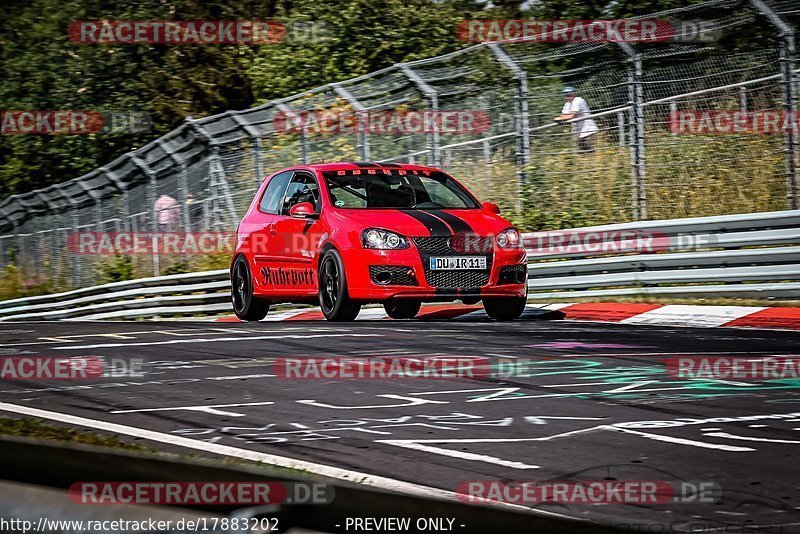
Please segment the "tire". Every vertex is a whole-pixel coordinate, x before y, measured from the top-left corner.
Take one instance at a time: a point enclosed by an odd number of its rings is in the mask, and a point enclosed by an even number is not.
[[[384,304],[384,308],[388,316],[393,319],[412,319],[418,314],[421,306],[421,301],[415,300],[398,299],[389,301]]]
[[[495,298],[487,298],[483,299],[484,308],[487,314],[491,319],[499,321],[511,321],[519,318],[524,313],[527,297],[497,297]]]
[[[240,319],[244,321],[259,321],[265,318],[269,311],[270,307],[270,303],[253,295],[253,285],[251,272],[247,261],[244,256],[238,256],[235,261],[231,269],[231,288],[232,302],[235,314]]]
[[[349,296],[344,266],[340,255],[336,249],[331,249],[324,254],[320,263],[319,276],[319,299],[322,312],[327,320],[341,322],[354,320],[360,312],[361,305],[351,300]]]

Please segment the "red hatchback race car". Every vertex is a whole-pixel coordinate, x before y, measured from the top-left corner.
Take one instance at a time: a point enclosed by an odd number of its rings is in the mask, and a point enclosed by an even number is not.
[[[388,316],[397,319],[414,318],[423,301],[455,301],[474,304],[482,300],[487,314],[495,320],[516,320],[524,311],[527,292],[526,256],[519,231],[497,213],[501,210],[491,202],[482,204],[455,179],[435,168],[416,165],[361,163],[335,163],[298,166],[269,175],[263,182],[237,230],[236,248],[231,265],[232,298],[235,314],[241,319],[251,321],[264,319],[272,303],[285,302],[310,303],[318,302],[327,320],[348,321],[355,319],[364,303],[383,303]]]

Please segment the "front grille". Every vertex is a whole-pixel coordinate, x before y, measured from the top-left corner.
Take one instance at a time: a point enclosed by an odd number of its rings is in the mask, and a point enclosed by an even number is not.
[[[468,235],[464,236],[460,235],[445,237],[421,237],[413,238],[414,243],[423,254],[438,256],[443,256],[471,254],[491,254],[493,250],[493,238],[487,237]]]
[[[498,285],[509,284],[517,284],[516,277],[517,273],[523,273],[527,276],[527,265],[521,264],[520,265],[506,266],[502,267],[499,274]]]
[[[379,285],[392,285],[413,286],[417,286],[418,284],[409,267],[399,266],[370,266],[369,269],[370,277],[372,282]],[[391,275],[391,281],[387,284],[380,284],[377,280],[378,274],[383,272],[389,272]]]
[[[432,271],[426,269],[425,272],[427,283],[434,288],[479,288],[487,284],[489,280],[489,270],[481,271],[448,271],[444,270],[438,271]]]

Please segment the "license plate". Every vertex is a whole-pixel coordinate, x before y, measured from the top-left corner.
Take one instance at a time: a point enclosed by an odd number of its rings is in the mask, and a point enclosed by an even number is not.
[[[470,257],[430,257],[430,270],[486,270],[487,266],[486,257],[482,256],[474,256]]]

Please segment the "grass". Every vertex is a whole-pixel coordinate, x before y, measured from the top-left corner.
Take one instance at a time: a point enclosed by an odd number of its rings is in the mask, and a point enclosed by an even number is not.
[[[150,452],[154,450],[141,445],[124,441],[118,435],[109,435],[96,433],[89,430],[79,430],[61,426],[51,425],[39,419],[31,418],[17,418],[0,417],[0,435],[5,435],[73,443],[92,445],[141,452]]]
[[[125,441],[117,435],[109,435],[97,433],[87,429],[81,430],[49,424],[40,419],[0,417],[0,435],[4,435],[76,444],[83,444],[118,449],[133,452],[156,454],[160,451],[135,443]],[[289,477],[308,475],[306,470],[274,466],[265,463],[239,458],[225,456],[221,458],[214,457],[213,461],[230,467],[268,468],[270,473],[279,474]],[[204,453],[184,453],[174,456],[183,461],[202,460],[209,461],[209,457]]]

